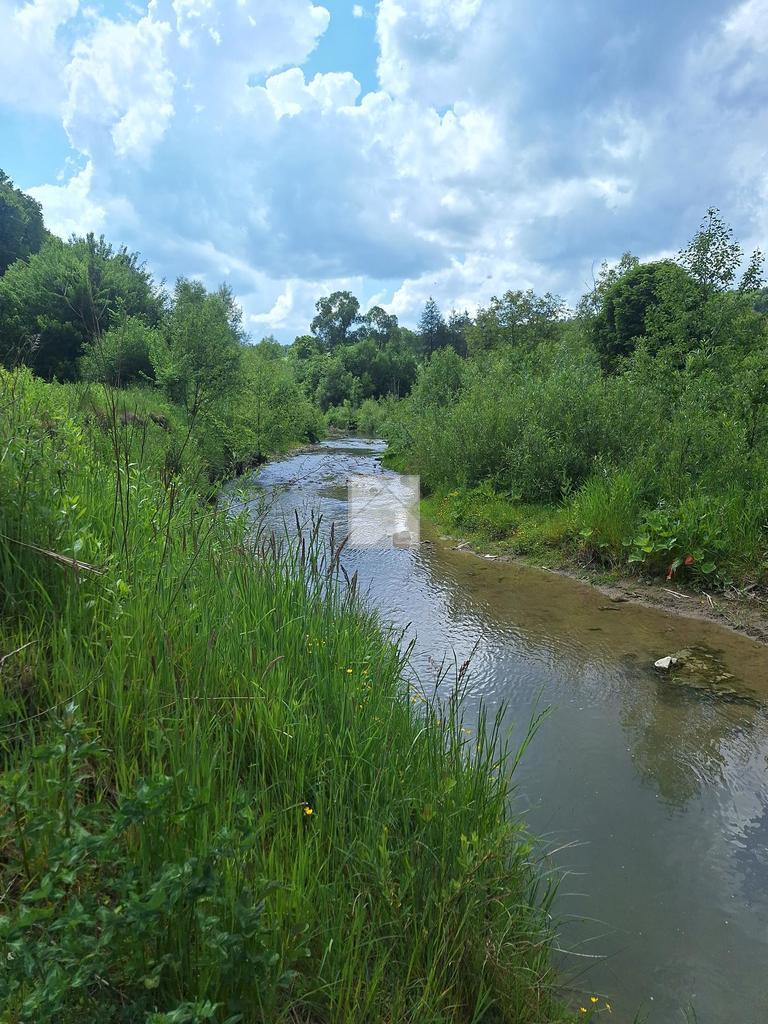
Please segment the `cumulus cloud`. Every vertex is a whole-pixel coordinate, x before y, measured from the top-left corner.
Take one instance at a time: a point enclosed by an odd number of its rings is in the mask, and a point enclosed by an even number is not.
[[[196,274],[213,284],[227,276],[241,297],[253,330],[304,331],[316,298],[337,286],[351,287],[366,301],[375,297],[412,324],[430,293],[445,307],[473,308],[509,286],[559,290],[572,300],[590,279],[592,263],[632,247],[641,256],[675,248],[690,235],[706,206],[718,203],[743,237],[766,232],[768,108],[768,0],[686,0],[671,8],[661,0],[640,7],[618,4],[541,5],[531,0],[380,0],[376,10],[378,88],[365,94],[349,69],[308,75],[304,65],[329,26],[330,12],[309,0],[149,0],[147,8],[119,17],[85,15],[74,0],[35,0],[19,7],[0,0],[0,28],[10,29],[26,59],[45,60],[50,76],[33,102],[61,115],[73,146],[88,162],[68,181],[35,190],[55,231],[101,227],[112,237],[141,249],[161,275]],[[11,91],[0,102],[23,104]]]
[[[64,76],[68,89],[63,121],[72,144],[84,154],[113,154],[117,158],[129,157],[145,161],[165,132],[174,114],[173,98],[175,77],[168,64],[166,49],[170,28],[169,24],[146,15],[135,22],[116,23],[102,18],[88,38],[77,42]]]
[[[97,205],[91,198],[90,191],[93,167],[89,163],[81,170],[72,174],[64,184],[43,185],[29,189],[30,194],[43,205],[47,229],[65,239],[74,234],[82,234],[92,231],[97,234],[105,227],[105,210]]]
[[[57,113],[61,106],[61,76],[67,60],[67,51],[62,30],[78,13],[79,0],[34,0],[18,5],[11,0],[0,0],[0,38],[2,42],[2,58],[0,62],[0,102],[26,112],[43,113]]]

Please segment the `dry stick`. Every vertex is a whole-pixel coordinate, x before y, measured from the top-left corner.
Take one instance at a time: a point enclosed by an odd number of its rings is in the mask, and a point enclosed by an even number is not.
[[[7,660],[34,644],[41,641],[34,639],[0,657],[0,673],[2,672],[4,664]]]
[[[76,573],[81,570],[98,575],[103,575],[105,571],[96,566],[45,548],[4,535],[0,535],[5,540],[44,555],[52,559],[58,563],[73,569]]]

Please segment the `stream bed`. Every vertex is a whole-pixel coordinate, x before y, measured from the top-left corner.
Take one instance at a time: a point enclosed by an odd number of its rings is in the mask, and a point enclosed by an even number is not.
[[[468,717],[481,701],[491,710],[505,704],[513,736],[522,739],[534,709],[552,706],[516,773],[516,805],[564,875],[556,905],[561,928],[559,962],[566,989],[609,999],[613,1020],[629,1024],[638,1012],[652,1024],[676,1022],[760,1024],[768,1020],[768,648],[710,623],[607,598],[595,589],[551,573],[460,551],[422,523],[420,545],[346,548],[341,560],[385,621],[415,640],[411,666],[426,690],[432,689],[446,658],[460,664],[475,651],[469,672]],[[272,463],[239,484],[242,502],[279,532],[319,512],[325,530],[334,522],[337,538],[347,534],[347,479],[354,474],[398,475],[380,466],[383,442],[343,438]],[[664,675],[653,669],[655,659],[685,650],[693,669]]]

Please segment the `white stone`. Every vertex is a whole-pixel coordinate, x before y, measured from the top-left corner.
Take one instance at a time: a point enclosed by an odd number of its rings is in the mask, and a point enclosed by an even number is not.
[[[655,661],[654,666],[657,670],[668,671],[677,664],[678,659],[672,656],[666,656]]]

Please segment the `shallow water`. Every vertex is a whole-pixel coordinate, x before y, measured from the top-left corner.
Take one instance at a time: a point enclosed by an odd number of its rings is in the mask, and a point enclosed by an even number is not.
[[[611,600],[591,588],[553,574],[458,552],[423,527],[421,546],[346,549],[343,559],[384,619],[416,639],[411,665],[426,688],[432,685],[446,656],[460,663],[476,648],[469,675],[469,704],[505,705],[521,737],[535,707],[553,706],[519,768],[517,798],[532,828],[553,851],[554,863],[567,871],[556,907],[561,920],[562,973],[573,993],[599,993],[613,1004],[612,1020],[627,1022],[641,1009],[649,1022],[684,1021],[691,1006],[700,1024],[768,1022],[768,649],[710,623]],[[266,503],[268,521],[277,528],[320,511],[326,528],[335,520],[338,537],[347,533],[346,481],[354,473],[373,473],[398,478],[378,464],[383,443],[344,439],[266,466],[252,479],[246,502],[255,512]],[[706,651],[733,677],[713,684],[655,673],[653,660],[691,646]]]

